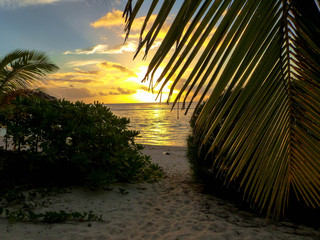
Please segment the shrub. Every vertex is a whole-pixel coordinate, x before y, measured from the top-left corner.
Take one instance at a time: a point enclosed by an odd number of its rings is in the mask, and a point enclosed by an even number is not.
[[[20,97],[13,101],[11,105],[0,111],[0,125],[6,126],[7,132],[5,136],[6,146],[2,151],[0,170],[2,179],[14,176],[18,179],[35,183],[40,181],[64,184],[86,184],[94,187],[101,186],[117,181],[133,182],[143,180],[156,179],[162,175],[159,166],[152,164],[149,157],[142,154],[143,146],[134,142],[139,133],[128,129],[129,119],[117,117],[106,107],[99,103],[87,104],[80,102],[72,103],[65,100],[58,100],[28,99]],[[13,147],[14,151],[8,151],[9,144]]]
[[[205,102],[201,103],[192,116],[190,120],[190,125],[192,130],[192,134],[188,136],[187,143],[188,148],[187,151],[187,156],[189,160],[194,178],[199,182],[203,184],[204,189],[203,190],[208,193],[213,193],[217,196],[231,200],[235,200],[237,202],[241,202],[241,194],[239,194],[239,183],[236,181],[231,182],[227,182],[225,174],[228,170],[228,166],[222,165],[219,162],[215,164],[216,157],[219,152],[219,149],[223,146],[217,146],[208,156],[207,154],[217,134],[223,123],[223,118],[219,125],[219,127],[214,131],[205,144],[202,144],[203,138],[196,138],[195,133],[195,123],[201,111],[205,104]]]

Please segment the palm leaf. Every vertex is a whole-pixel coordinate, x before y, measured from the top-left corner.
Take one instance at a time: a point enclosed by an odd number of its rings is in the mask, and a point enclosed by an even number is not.
[[[191,1],[185,0],[164,40],[149,65],[145,80],[151,76],[150,83],[153,84],[153,77],[160,64],[164,63],[165,57],[171,54],[171,59],[167,62],[164,70],[154,85],[161,84],[160,92],[167,83],[172,82],[169,101],[174,89],[181,90],[173,104],[183,98],[183,107],[188,103],[199,99],[198,108],[203,99],[207,100],[196,121],[194,133],[197,140],[202,142],[201,152],[205,150],[204,146],[212,138],[212,134],[217,132],[208,150],[207,157],[212,152],[217,152],[212,168],[221,172],[227,182],[240,181],[240,187],[249,202],[258,209],[276,217],[283,215],[290,198],[298,198],[307,205],[320,208],[320,56],[320,12],[314,0],[250,0],[246,1],[220,0],[213,1],[205,0]],[[147,52],[168,15],[173,1],[163,1],[167,8],[162,7],[154,24],[139,43],[138,52],[145,46]],[[131,26],[142,1],[138,1],[137,7],[132,15],[127,11],[127,26]],[[155,9],[155,4],[159,1],[154,1],[148,15]],[[186,76],[187,69],[192,67],[191,74]],[[177,44],[174,53],[169,51]]]
[[[6,94],[6,92],[11,92],[16,89],[28,87],[31,83],[47,74],[58,70],[58,67],[52,63],[51,63],[46,54],[36,51],[21,50],[19,49],[11,52],[5,56],[0,60],[0,94]]]

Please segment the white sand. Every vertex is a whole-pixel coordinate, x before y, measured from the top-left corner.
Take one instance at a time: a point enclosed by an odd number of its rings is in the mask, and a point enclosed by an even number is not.
[[[179,147],[172,147],[146,146],[144,152],[152,157],[153,161],[162,166],[168,177],[155,184],[112,184],[112,190],[103,190],[96,192],[83,189],[74,189],[68,193],[51,197],[52,204],[42,207],[44,211],[52,210],[83,211],[92,211],[96,214],[102,214],[105,223],[92,222],[90,227],[87,222],[81,223],[44,224],[22,223],[9,224],[6,219],[0,217],[0,239],[43,239],[47,240],[54,239],[68,239],[72,240],[83,239],[164,239],[168,240],[185,239],[205,239],[216,240],[225,239],[280,240],[310,240],[320,239],[320,230],[288,223],[268,223],[263,219],[249,213],[240,211],[233,205],[211,196],[201,194],[197,185],[192,182],[190,175],[188,163],[185,154],[185,148]],[[129,194],[122,194],[118,188],[126,189]],[[162,154],[167,151],[169,155]]]

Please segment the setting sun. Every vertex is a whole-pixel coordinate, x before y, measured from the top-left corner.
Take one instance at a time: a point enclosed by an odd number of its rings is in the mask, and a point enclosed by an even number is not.
[[[131,77],[126,81],[129,82],[134,81],[138,83],[141,87],[137,91],[136,93],[132,95],[137,102],[162,102],[167,101],[170,89],[168,88],[168,84],[163,88],[162,92],[163,93],[159,95],[159,91],[161,87],[161,84],[156,86],[153,90],[149,89],[150,82],[148,81],[141,82],[144,78],[148,68],[148,67],[144,65],[139,67],[136,73],[137,77]],[[163,70],[164,69],[160,67],[154,75],[153,83],[157,82],[156,81],[160,76]],[[176,91],[173,93],[176,94]]]

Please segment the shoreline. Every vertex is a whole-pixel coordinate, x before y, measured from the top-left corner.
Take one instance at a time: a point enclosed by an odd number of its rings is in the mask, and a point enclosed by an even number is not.
[[[47,206],[41,206],[38,211],[57,211],[61,210],[74,211],[92,211],[96,214],[102,214],[104,223],[96,222],[49,224],[19,223],[9,224],[7,219],[0,218],[0,235],[2,240],[21,239],[45,239],[49,240],[72,239],[183,239],[222,239],[229,240],[258,239],[269,240],[273,239],[314,240],[320,237],[319,229],[312,228],[288,222],[269,222],[251,213],[240,210],[234,205],[211,195],[205,195],[200,192],[199,185],[195,184],[191,178],[189,165],[186,155],[186,147],[173,146],[144,145],[143,153],[152,157],[152,161],[163,167],[166,176],[157,183],[143,183],[133,184],[117,183],[110,186],[111,190],[92,191],[84,188],[72,188],[69,192],[49,197],[51,204]],[[123,194],[119,189],[125,189],[127,193]]]

